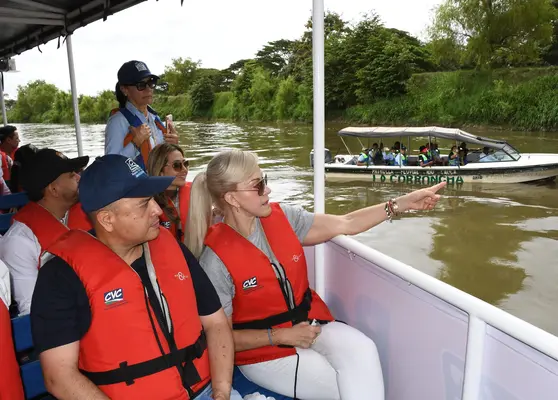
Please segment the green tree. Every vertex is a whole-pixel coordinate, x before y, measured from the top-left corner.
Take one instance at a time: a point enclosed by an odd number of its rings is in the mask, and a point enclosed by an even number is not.
[[[196,74],[200,66],[200,62],[195,62],[188,58],[184,59],[179,57],[178,59],[172,59],[171,65],[165,67],[165,70],[160,79],[168,84],[168,88],[167,93],[170,95],[175,95],[186,94],[196,79]]]
[[[446,0],[437,8],[430,32],[430,36],[432,40],[446,39],[464,47],[466,51],[466,56],[473,65],[480,67],[486,67],[533,64],[539,61],[543,50],[551,43],[553,32],[553,23],[556,18],[556,10],[550,0]]]
[[[192,103],[193,112],[195,116],[202,116],[206,115],[208,111],[211,107],[213,103],[215,95],[214,84],[212,80],[209,76],[205,76],[196,80],[191,87],[190,91],[190,95]]]
[[[284,76],[286,72],[289,61],[292,57],[294,46],[294,42],[290,40],[282,39],[276,41],[270,42],[263,47],[256,55],[256,59],[265,69],[269,71],[272,76]]]
[[[410,78],[413,72],[416,68],[415,61],[415,56],[412,52],[410,46],[401,38],[389,31],[384,29],[370,39],[368,48],[364,54],[369,61],[356,71],[356,78],[357,76],[355,94],[359,103],[364,104],[373,102],[377,99],[390,97],[404,93],[406,88],[406,83]]]
[[[558,65],[558,18],[554,22],[553,34],[552,43],[543,54],[542,57],[545,62],[552,65]],[[558,10],[558,0],[554,0],[552,3],[555,9]]]
[[[54,84],[49,84],[42,80],[31,81],[26,86],[18,86],[18,92],[17,101],[11,112],[10,119],[20,122],[30,122],[41,121],[44,115],[51,109],[59,91]]]

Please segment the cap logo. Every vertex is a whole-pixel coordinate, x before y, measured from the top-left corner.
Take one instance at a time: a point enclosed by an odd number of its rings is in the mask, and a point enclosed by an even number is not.
[[[136,61],[135,66],[138,72],[145,71],[147,70],[147,66],[142,62],[137,62]]]
[[[142,168],[131,159],[127,157],[126,163],[132,175],[136,178],[137,178],[143,175],[146,175]]]
[[[63,153],[56,151],[55,154],[59,157],[63,159],[68,159],[68,157],[66,157]]]

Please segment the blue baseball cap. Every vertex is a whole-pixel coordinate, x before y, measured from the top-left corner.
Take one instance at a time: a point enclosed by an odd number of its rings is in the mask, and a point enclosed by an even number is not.
[[[145,63],[140,61],[133,60],[127,62],[122,65],[117,74],[119,84],[128,85],[132,85],[137,83],[148,77],[159,79],[159,76],[152,74],[149,69]]]
[[[175,177],[148,176],[139,165],[130,158],[117,154],[110,154],[101,157],[97,157],[93,163],[82,172],[79,184],[79,198],[84,212],[89,213],[100,209],[118,200],[125,198],[135,198],[150,197],[165,191],[173,181]]]

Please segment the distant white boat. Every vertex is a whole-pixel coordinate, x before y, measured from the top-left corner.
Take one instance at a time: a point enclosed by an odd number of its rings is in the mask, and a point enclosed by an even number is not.
[[[458,129],[434,127],[347,127],[338,132],[344,144],[343,137],[350,137],[383,140],[400,140],[403,145],[402,138],[425,137],[429,142],[433,138],[450,140],[458,145],[464,143],[491,149],[490,161],[482,160],[484,155],[478,150],[469,152],[466,157],[466,165],[448,166],[448,155],[439,157],[442,165],[421,167],[417,155],[412,155],[408,145],[407,166],[374,164],[371,156],[367,165],[357,165],[358,155],[349,154],[340,154],[332,156],[330,151],[326,149],[325,177],[348,178],[362,177],[375,182],[417,184],[431,185],[445,181],[450,185],[466,183],[522,183],[554,180],[558,174],[558,154],[522,153],[505,141],[476,136]],[[313,149],[310,156],[313,165]]]

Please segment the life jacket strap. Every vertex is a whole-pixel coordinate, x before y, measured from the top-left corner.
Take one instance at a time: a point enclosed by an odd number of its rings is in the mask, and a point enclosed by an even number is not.
[[[100,372],[92,372],[81,370],[79,371],[97,386],[104,385],[109,385],[124,382],[129,386],[133,384],[136,379],[155,374],[164,370],[174,367],[182,368],[182,364],[186,363],[187,365],[191,363],[202,356],[207,346],[207,338],[203,330],[195,343],[186,347],[147,361],[132,365],[128,365],[127,361],[122,362],[118,368],[112,370]],[[190,387],[201,380],[196,370],[197,381],[187,383]]]
[[[279,314],[273,315],[263,319],[245,322],[235,323],[233,325],[233,329],[237,330],[250,329],[267,329],[288,322],[292,322],[294,325],[308,320],[308,314],[310,310],[312,301],[312,293],[309,287],[306,289],[303,299],[300,304],[289,310]]]

